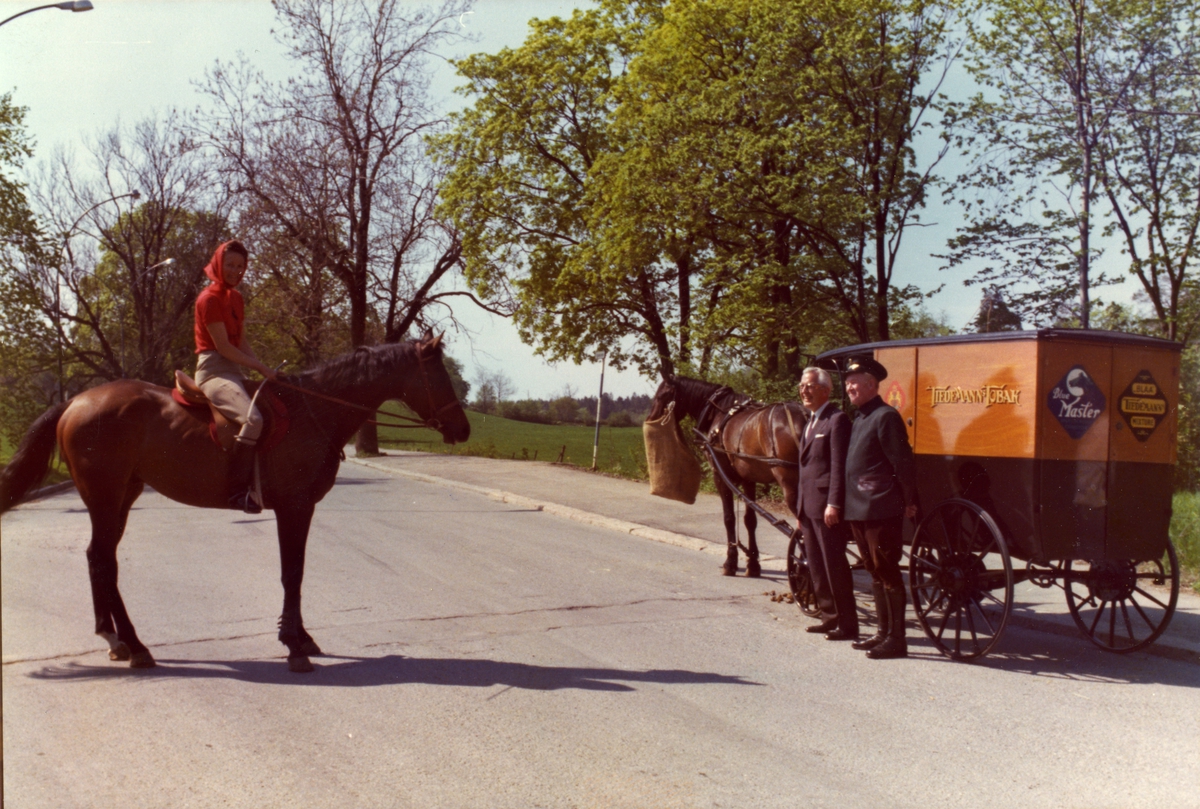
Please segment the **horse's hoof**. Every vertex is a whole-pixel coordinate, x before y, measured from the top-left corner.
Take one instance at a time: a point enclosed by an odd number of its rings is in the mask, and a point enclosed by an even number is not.
[[[748,564],[745,576],[751,578],[761,578],[761,567],[757,564]]]
[[[300,644],[299,653],[306,656],[322,656],[323,653],[317,644],[310,638],[305,640]]]
[[[149,651],[140,651],[132,654],[130,658],[130,668],[146,669],[156,667],[156,662]]]
[[[127,644],[119,642],[116,647],[111,649],[108,653],[110,661],[128,661],[131,657],[131,651]]]
[[[735,576],[737,571],[735,566],[733,569],[727,566],[722,566],[721,570],[723,576]]]
[[[290,672],[297,673],[312,673],[315,669],[308,657],[304,655],[292,655],[288,657],[288,667]]]

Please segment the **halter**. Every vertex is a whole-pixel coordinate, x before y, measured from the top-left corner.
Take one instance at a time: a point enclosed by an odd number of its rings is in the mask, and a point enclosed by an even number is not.
[[[425,367],[425,360],[419,348],[417,354],[418,365],[431,412],[430,418],[424,420],[361,405],[336,397],[276,379],[272,380],[265,380],[264,384],[271,383],[311,396],[354,409],[373,414],[377,413],[390,418],[411,422],[410,424],[401,424],[389,423],[369,418],[366,423],[399,429],[431,429],[440,432],[444,424],[438,417],[447,410],[460,404],[457,400],[448,402],[439,408],[435,408],[432,393],[432,389]]]

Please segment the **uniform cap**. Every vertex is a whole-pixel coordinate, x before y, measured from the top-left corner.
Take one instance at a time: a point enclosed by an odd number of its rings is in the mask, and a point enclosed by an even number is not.
[[[847,362],[844,374],[847,375],[858,373],[866,373],[871,375],[878,381],[884,380],[887,376],[887,371],[885,367],[871,357],[852,357]]]

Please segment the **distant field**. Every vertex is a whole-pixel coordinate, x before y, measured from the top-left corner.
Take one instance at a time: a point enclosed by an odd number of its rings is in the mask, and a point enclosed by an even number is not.
[[[1190,585],[1196,592],[1200,594],[1200,493],[1192,492],[1177,492],[1173,499],[1173,512],[1171,524],[1171,537],[1178,553],[1184,586]]]
[[[449,446],[443,443],[440,435],[432,430],[379,428],[380,446],[409,450],[522,460],[557,461],[591,468],[595,426],[571,425],[546,425],[521,422],[467,410],[472,429],[469,442],[464,445]],[[641,426],[617,428],[602,426],[600,430],[598,470],[634,479],[647,480],[647,468]],[[389,403],[386,409],[403,410],[395,403]]]

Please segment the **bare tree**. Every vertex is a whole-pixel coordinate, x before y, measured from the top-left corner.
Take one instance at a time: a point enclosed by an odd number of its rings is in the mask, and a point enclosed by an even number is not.
[[[218,63],[208,74],[203,90],[213,106],[199,120],[195,135],[212,149],[232,191],[241,203],[272,219],[275,231],[295,243],[309,272],[328,270],[345,291],[351,346],[360,346],[379,339],[400,340],[409,327],[427,318],[423,310],[444,297],[433,289],[459,261],[459,239],[432,221],[434,178],[425,153],[425,136],[442,124],[428,97],[428,55],[456,34],[458,17],[468,8],[468,0],[444,0],[432,9],[392,0],[369,3],[364,0],[277,0],[278,36],[298,69],[286,82],[271,84],[243,59],[240,64]],[[373,425],[360,432],[356,446],[361,454],[378,452]]]
[[[174,368],[191,364],[191,308],[204,280],[203,267],[225,231],[225,217],[209,171],[198,149],[179,134],[179,118],[173,111],[160,119],[147,119],[130,128],[116,127],[89,145],[83,167],[61,149],[33,184],[32,201],[47,232],[60,236],[61,250],[52,262],[27,264],[24,279],[37,292],[42,312],[53,325],[60,352],[59,384],[71,387],[63,378],[67,365],[73,372],[75,387],[95,379],[137,378],[165,384]]]

